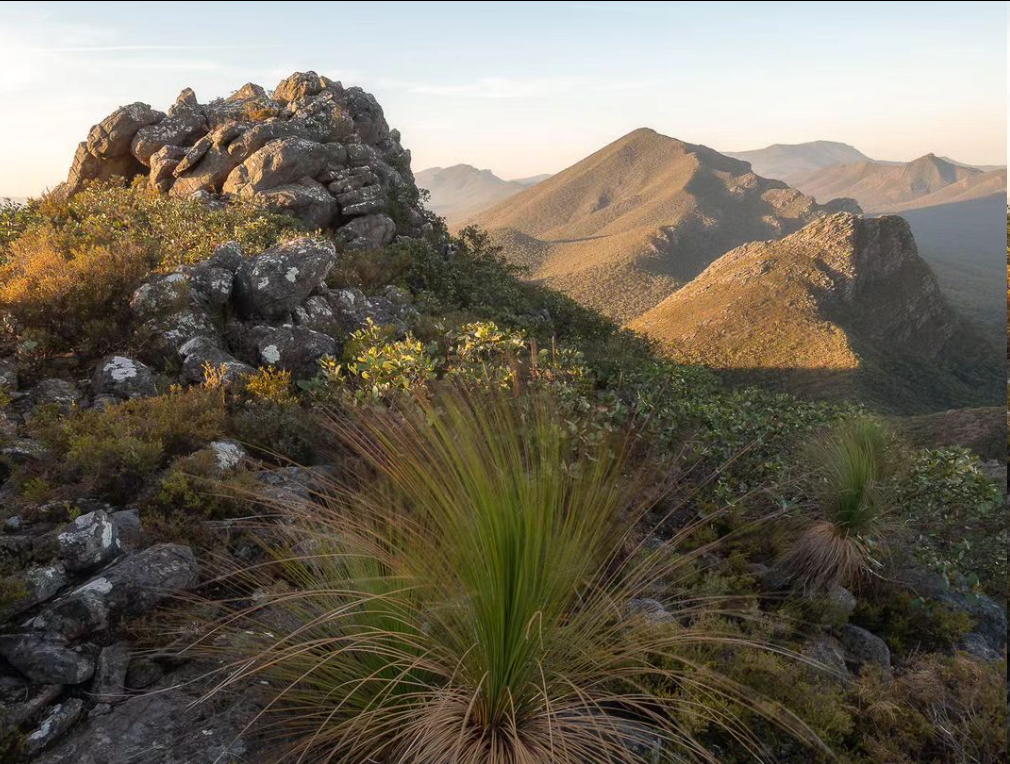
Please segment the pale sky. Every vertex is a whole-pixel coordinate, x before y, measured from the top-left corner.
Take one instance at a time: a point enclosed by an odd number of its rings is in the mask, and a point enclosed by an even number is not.
[[[183,87],[193,87],[202,101],[228,94],[250,80],[270,88],[292,71],[310,69],[374,93],[413,154],[415,171],[434,165],[472,164],[509,178],[556,172],[633,129],[645,126],[681,139],[727,151],[820,139],[847,141],[875,159],[908,160],[929,152],[976,164],[1006,164],[1007,2],[654,3],[602,2],[303,3],[227,2],[0,3],[0,196],[30,196],[64,179],[75,147],[92,125],[120,105],[139,100],[165,110]]]

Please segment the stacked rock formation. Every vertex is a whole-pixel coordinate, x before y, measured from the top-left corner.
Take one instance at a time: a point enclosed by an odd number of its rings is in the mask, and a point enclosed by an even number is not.
[[[146,175],[151,188],[176,196],[216,196],[259,200],[319,228],[336,230],[350,248],[385,246],[397,236],[419,236],[427,223],[418,203],[408,152],[401,146],[399,131],[391,130],[375,97],[356,87],[347,88],[313,72],[292,74],[270,92],[250,82],[229,97],[201,105],[191,89],[184,90],[166,114],[140,102],[119,108],[91,129],[86,141],[79,144],[63,193],[73,195],[90,182]]]

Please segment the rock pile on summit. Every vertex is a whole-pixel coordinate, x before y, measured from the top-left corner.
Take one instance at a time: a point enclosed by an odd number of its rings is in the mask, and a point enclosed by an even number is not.
[[[375,97],[356,87],[347,88],[313,72],[294,73],[270,92],[250,82],[229,97],[201,105],[191,89],[184,90],[166,114],[140,102],[119,108],[92,128],[85,142],[80,143],[62,193],[73,195],[88,182],[146,175],[151,188],[176,196],[219,196],[259,200],[319,228],[338,230],[347,245],[361,248],[383,246],[398,235],[417,236],[423,231],[426,221],[418,205],[409,152],[401,146],[399,131],[391,130]]]

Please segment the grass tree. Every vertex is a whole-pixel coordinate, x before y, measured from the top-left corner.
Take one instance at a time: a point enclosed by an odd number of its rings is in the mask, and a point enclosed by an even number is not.
[[[225,664],[218,690],[255,687],[267,693],[257,728],[277,741],[277,761],[463,764],[603,764],[642,761],[662,743],[665,761],[714,761],[711,753],[690,734],[700,717],[721,726],[733,737],[759,750],[746,729],[725,715],[726,703],[699,704],[698,697],[731,699],[784,726],[812,745],[817,743],[791,715],[708,671],[695,671],[685,656],[697,645],[740,640],[696,625],[699,612],[713,606],[681,591],[667,599],[664,615],[629,606],[635,598],[657,596],[656,582],[676,582],[678,572],[708,549],[678,552],[691,528],[659,543],[643,544],[633,530],[650,505],[641,500],[621,442],[577,442],[549,398],[534,394],[518,398],[454,393],[396,409],[365,408],[350,421],[333,416],[328,426],[365,466],[356,481],[327,484],[309,501],[283,503],[284,522],[271,528],[270,563],[233,572],[229,580],[241,591],[193,650],[217,657]],[[658,697],[650,688],[672,688]]]

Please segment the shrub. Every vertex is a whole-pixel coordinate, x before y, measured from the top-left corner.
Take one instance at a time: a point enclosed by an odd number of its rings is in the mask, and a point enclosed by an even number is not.
[[[235,572],[238,584],[259,588],[258,604],[218,621],[197,648],[227,661],[222,687],[245,686],[252,677],[269,692],[267,715],[284,748],[280,758],[399,762],[633,762],[640,758],[630,747],[654,736],[665,741],[676,759],[707,758],[682,720],[684,703],[645,691],[645,680],[677,682],[688,674],[683,662],[659,668],[653,658],[720,641],[720,633],[691,625],[698,606],[689,596],[673,608],[676,623],[665,626],[627,609],[630,600],[671,575],[691,556],[675,554],[681,536],[626,559],[622,551],[629,529],[642,513],[625,473],[624,448],[611,442],[585,448],[567,434],[548,398],[455,394],[392,411],[377,407],[362,409],[353,423],[329,422],[344,444],[374,470],[378,478],[326,487],[321,504],[284,504],[286,544],[269,545],[284,585],[264,582],[265,566]],[[712,699],[734,695],[737,687],[710,673],[689,680]],[[781,708],[754,704],[759,716],[792,719]],[[713,710],[712,723],[734,724]]]
[[[256,253],[305,228],[291,217],[269,212],[251,202],[241,201],[214,209],[199,201],[171,198],[137,183],[132,186],[93,184],[69,200],[53,195],[31,203],[28,212],[4,210],[3,224],[9,230],[0,241],[0,314],[18,338],[45,332],[58,350],[73,349],[80,342],[86,352],[100,353],[120,338],[129,295],[151,271],[199,261],[209,256],[218,244],[234,239],[248,252]]]
[[[821,516],[806,528],[783,560],[783,567],[799,586],[809,591],[825,591],[836,585],[853,586],[880,564],[874,558],[875,534],[892,501],[891,488],[895,472],[894,442],[879,423],[863,418],[843,422],[809,445],[808,454],[811,461],[812,489]]]
[[[131,400],[102,409],[84,410],[64,419],[34,423],[35,435],[51,449],[55,458],[51,469],[62,482],[80,485],[114,501],[132,498],[148,476],[165,466],[172,458],[189,453],[222,434],[226,413],[223,391],[199,387],[185,389],[173,388],[164,396]]]
[[[283,406],[294,404],[297,400],[294,394],[291,371],[269,367],[259,368],[256,374],[252,375],[245,379],[244,391],[248,397],[260,401]]]

